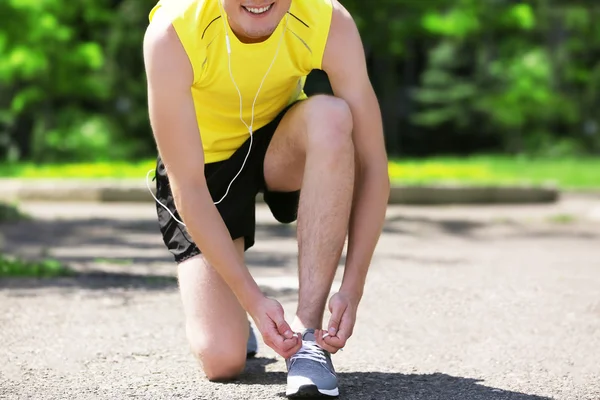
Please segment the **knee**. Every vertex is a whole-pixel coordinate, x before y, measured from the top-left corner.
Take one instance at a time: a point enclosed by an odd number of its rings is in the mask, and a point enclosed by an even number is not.
[[[229,381],[237,378],[244,371],[246,360],[246,348],[236,349],[240,346],[229,346],[221,344],[216,344],[192,344],[191,348],[194,355],[200,362],[203,371],[208,381],[217,382]]]
[[[325,95],[319,95],[311,98],[308,107],[308,138],[309,142],[319,146],[321,148],[326,147],[329,149],[342,148],[347,149],[348,145],[352,145],[353,117],[349,105],[342,99],[337,97]]]

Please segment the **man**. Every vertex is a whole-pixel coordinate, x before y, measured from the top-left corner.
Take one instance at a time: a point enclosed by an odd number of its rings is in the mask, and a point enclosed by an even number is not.
[[[150,119],[159,153],[157,165],[157,211],[164,242],[175,258],[186,322],[186,330],[192,351],[199,359],[207,378],[214,381],[231,380],[243,371],[252,338],[246,312],[251,316],[265,343],[286,360],[288,371],[287,396],[338,395],[338,386],[330,355],[343,348],[352,334],[369,264],[382,228],[389,192],[389,182],[379,106],[367,74],[363,46],[354,20],[337,0],[161,0],[150,14],[150,23],[144,41]],[[299,300],[295,319],[287,324],[281,304],[263,295],[244,264],[244,252],[254,244],[255,222],[255,197],[260,191],[277,221],[287,224],[297,220],[299,255]],[[327,72],[335,96],[320,95],[308,98],[303,91],[304,79],[313,68]],[[334,276],[348,234],[348,248],[343,280],[339,291],[328,300]],[[326,304],[332,314],[326,328],[322,329]]]

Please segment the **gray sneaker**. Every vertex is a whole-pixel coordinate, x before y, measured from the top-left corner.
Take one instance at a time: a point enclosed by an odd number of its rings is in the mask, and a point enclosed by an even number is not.
[[[258,345],[256,336],[253,330],[252,325],[253,324],[249,323],[249,336],[247,344],[247,359],[249,359],[255,357],[257,353],[258,349]]]
[[[286,361],[288,371],[286,395],[291,398],[312,397],[337,397],[339,393],[337,382],[337,377],[332,363],[330,353],[322,349],[316,342],[313,329],[308,329],[303,332],[302,337],[303,342],[302,347],[296,354]]]

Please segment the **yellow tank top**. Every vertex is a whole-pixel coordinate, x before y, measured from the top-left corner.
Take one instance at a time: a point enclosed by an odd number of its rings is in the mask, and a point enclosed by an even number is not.
[[[240,119],[240,104],[238,92],[230,78],[227,49],[224,31],[228,29],[231,46],[231,69],[243,100],[243,119],[249,126],[252,118],[252,104],[261,83],[275,56],[280,40],[283,40],[276,59],[263,85],[255,105],[253,131],[257,130],[271,121],[288,105],[296,100],[305,98],[304,85],[307,75],[314,69],[320,69],[330,26],[333,8],[331,0],[292,0],[290,9],[273,34],[263,43],[243,44],[231,30],[228,22],[224,25],[218,0],[160,0],[150,13],[150,22],[158,8],[168,16],[183,45],[193,67],[194,81],[191,88],[199,130],[202,138],[206,164],[228,159],[249,137],[249,131]]]

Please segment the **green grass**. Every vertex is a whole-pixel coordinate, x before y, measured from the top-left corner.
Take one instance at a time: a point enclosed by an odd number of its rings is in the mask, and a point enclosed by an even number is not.
[[[133,260],[129,259],[117,259],[101,258],[97,258],[93,261],[96,262],[94,263],[115,265],[128,266],[133,264]]]
[[[42,165],[31,163],[23,163],[8,165],[0,165],[0,177],[29,178],[35,178],[39,179],[52,178],[60,179],[69,178],[119,178],[144,179],[148,171],[155,168],[156,160],[145,160],[131,163],[123,162],[107,162],[85,163],[51,164]]]
[[[50,259],[39,261],[28,261],[0,254],[0,277],[15,277],[44,278],[57,277],[72,276],[73,272],[58,261]]]
[[[410,184],[449,183],[465,183],[475,185],[519,185],[523,184],[532,185],[539,185],[554,184],[566,189],[600,189],[600,159],[586,158],[542,159],[521,158],[501,156],[478,156],[465,158],[436,158],[421,160],[390,160],[390,176],[394,182]]]
[[[574,189],[600,189],[600,159],[586,158],[536,159],[521,157],[495,156],[475,156],[466,158],[450,157],[439,157],[415,160],[390,160],[389,169],[392,182],[400,184],[409,184],[456,183],[478,185],[512,185],[525,184],[534,185],[555,184],[563,188]],[[144,179],[148,171],[154,168],[156,160],[148,160],[133,163],[115,162],[50,165],[21,164],[0,166],[0,177],[37,178],[113,178]]]
[[[28,215],[20,211],[17,205],[1,203],[0,201],[0,223],[5,222],[11,222],[21,220],[26,220],[31,218]]]
[[[548,221],[553,223],[556,224],[562,224],[560,225],[570,224],[576,222],[577,218],[576,216],[568,214],[556,214],[558,215],[553,215],[549,217],[548,216]]]

